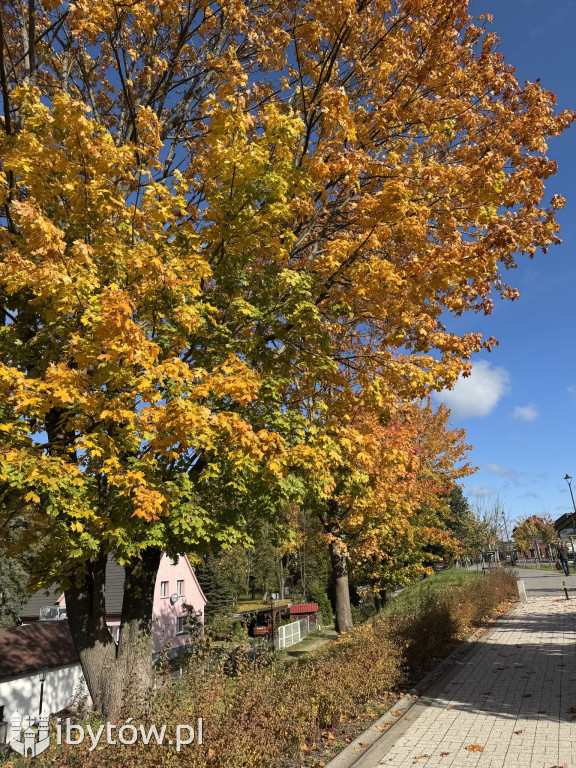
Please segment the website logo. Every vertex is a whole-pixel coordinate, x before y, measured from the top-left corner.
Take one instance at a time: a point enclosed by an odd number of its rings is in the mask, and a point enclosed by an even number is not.
[[[48,748],[50,741],[48,726],[49,716],[45,713],[41,714],[38,719],[38,727],[37,732],[32,726],[35,719],[29,716],[22,717],[17,711],[12,715],[11,722],[11,737],[9,743],[14,750],[24,757],[36,757]]]
[[[131,745],[140,739],[145,746],[150,743],[176,745],[176,749],[179,753],[183,746],[196,742],[203,745],[203,719],[199,717],[195,728],[187,724],[176,724],[175,733],[169,732],[166,723],[158,727],[153,724],[147,726],[132,724],[132,718],[128,718],[124,724],[107,722],[93,729],[89,722],[83,725],[72,723],[69,717],[64,722],[58,717],[56,728],[56,744],[80,745],[88,737],[90,741],[89,752],[97,748],[100,742],[110,745],[122,744]],[[14,750],[24,757],[36,757],[47,749],[50,743],[48,728],[49,715],[43,712],[38,719],[38,728],[33,728],[34,718],[28,716],[22,717],[16,710],[11,719],[11,737],[9,743]]]

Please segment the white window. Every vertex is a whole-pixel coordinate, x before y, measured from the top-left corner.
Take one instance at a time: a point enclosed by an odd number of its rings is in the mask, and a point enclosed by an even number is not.
[[[176,592],[178,596],[183,596],[184,594],[184,580],[177,580],[177,585]]]
[[[168,581],[162,581],[160,587],[160,595],[163,599],[164,598],[168,597]]]
[[[185,633],[185,629],[184,622],[185,617],[181,616],[177,618],[177,625],[176,632],[177,634],[181,634]]]

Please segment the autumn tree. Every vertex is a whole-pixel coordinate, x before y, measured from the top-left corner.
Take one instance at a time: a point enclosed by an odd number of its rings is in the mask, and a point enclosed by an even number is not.
[[[549,548],[552,543],[557,539],[557,535],[553,520],[549,513],[545,513],[540,516],[541,522],[538,535],[547,546]]]
[[[525,552],[536,547],[535,542],[538,534],[539,522],[537,516],[531,516],[519,521],[513,530],[513,537],[519,550]]]
[[[28,520],[19,548],[43,531],[51,544],[35,562],[31,586],[59,582],[66,590],[69,622],[95,706],[109,716],[119,714],[123,695],[135,710],[149,689],[151,598],[160,555],[233,544],[247,536],[245,519],[221,505],[210,508],[215,487],[241,497],[254,474],[271,488],[310,465],[326,500],[338,495],[329,445],[316,442],[305,401],[325,415],[330,391],[354,392],[376,411],[454,383],[473,353],[495,341],[446,331],[444,314],[491,310],[493,288],[509,299],[518,294],[503,281],[502,270],[558,241],[555,213],[564,203],[558,195],[544,203],[544,184],[556,167],[545,155],[548,140],[571,124],[572,113],[555,114],[553,95],[534,82],[522,86],[497,51],[497,37],[468,15],[468,0],[362,0],[356,5],[299,0],[262,5],[236,0],[202,3],[173,0],[76,0],[5,0],[0,11],[1,169],[0,296],[4,323],[0,337],[0,383],[3,439],[0,456],[3,519],[17,508]],[[111,553],[127,572],[119,646],[115,646],[104,622],[104,571]]]
[[[400,402],[393,411],[377,413],[356,404],[356,411],[341,412],[341,426],[333,425],[332,447],[326,450],[332,458],[333,492],[324,499],[320,493],[312,491],[307,503],[319,518],[330,550],[335,597],[336,628],[346,632],[352,625],[348,578],[349,561],[372,568],[371,581],[379,581],[383,589],[394,583],[407,583],[423,573],[423,566],[432,545],[457,552],[457,544],[447,532],[441,513],[447,514],[447,504],[441,498],[456,479],[470,473],[473,469],[465,461],[467,447],[463,430],[449,428],[449,411],[444,405],[435,411],[430,403]]]
[[[513,530],[513,537],[519,549],[524,552],[534,548],[539,556],[537,544],[538,539],[542,540],[549,548],[551,543],[556,539],[556,533],[552,519],[549,515],[544,514],[543,516],[533,515],[520,520]]]

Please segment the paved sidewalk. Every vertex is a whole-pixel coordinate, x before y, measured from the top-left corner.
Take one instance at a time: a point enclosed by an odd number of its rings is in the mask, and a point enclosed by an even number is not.
[[[355,762],[354,768],[410,768],[415,764],[421,768],[552,768],[557,767],[576,768],[576,589],[570,601],[562,599],[562,579],[552,573],[541,572],[528,589],[529,599],[527,603],[517,605],[480,639],[457,666],[455,673],[444,678],[408,712],[404,720]],[[477,744],[483,751],[468,751],[466,747]],[[576,586],[576,579],[570,578],[567,584]]]

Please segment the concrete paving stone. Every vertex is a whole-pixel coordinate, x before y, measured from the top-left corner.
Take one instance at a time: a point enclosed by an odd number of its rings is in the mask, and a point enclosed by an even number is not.
[[[396,739],[393,728],[372,751],[355,762],[354,768],[378,768],[383,765],[393,768],[492,768],[551,768],[556,765],[576,768],[576,721],[572,722],[570,708],[576,706],[576,600],[557,602],[559,577],[553,572],[522,572],[529,598],[527,603],[519,604],[493,625],[485,637],[478,639],[470,652],[459,661],[451,679],[438,682],[438,693],[424,694],[409,716],[414,722]],[[464,749],[471,744],[481,744],[484,752],[472,752]]]

